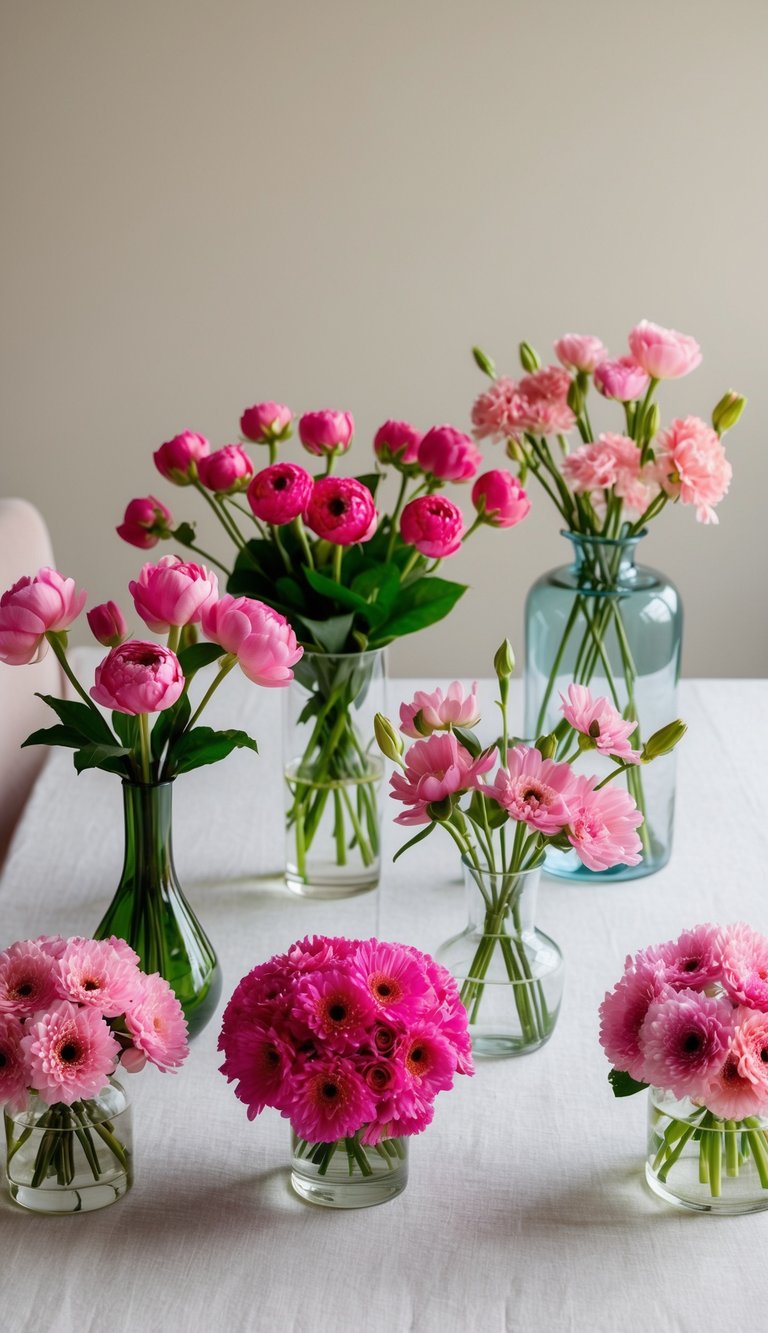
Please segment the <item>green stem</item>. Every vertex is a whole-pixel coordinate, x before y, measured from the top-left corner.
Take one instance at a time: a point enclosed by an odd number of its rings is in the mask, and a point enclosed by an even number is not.
[[[228,654],[220,660],[217,672],[211,684],[205,693],[199,705],[190,718],[185,731],[191,730],[215,691],[237,662],[236,656]]]
[[[101,718],[100,710],[81,685],[75,676],[68,662],[65,649],[59,632],[50,631],[45,636],[58,660],[65,675],[81,698],[95,714]]]
[[[142,773],[143,781],[148,785],[151,781],[151,752],[148,714],[143,713],[138,715],[139,721],[140,748]]]

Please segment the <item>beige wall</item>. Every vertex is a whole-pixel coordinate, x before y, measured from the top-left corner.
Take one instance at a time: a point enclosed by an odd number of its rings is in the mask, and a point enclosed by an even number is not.
[[[690,510],[665,513],[646,542],[648,560],[676,578],[686,604],[685,674],[764,675],[768,670],[764,591],[768,429],[766,389],[766,137],[768,10],[762,0],[523,2],[267,0],[6,0],[1,17],[3,154],[2,493],[28,496],[50,523],[59,566],[87,587],[94,601],[121,595],[141,558],[112,534],[128,499],[155,490],[180,517],[200,511],[194,497],[168,487],[154,472],[150,451],[182,428],[195,429],[219,444],[235,439],[240,409],[259,398],[281,398],[299,411],[330,405],[353,410],[358,422],[357,468],[367,467],[371,433],[388,415],[465,426],[480,380],[468,350],[477,341],[513,370],[517,340],[525,336],[544,350],[566,329],[599,333],[618,354],[630,325],[643,316],[697,335],[706,357],[700,371],[663,394],[665,408],[706,416],[723,389],[733,386],[750,396],[749,412],[728,443],[736,475],[717,528],[698,527]],[[533,576],[562,558],[555,514],[540,496],[526,525],[507,533],[481,532],[451,570],[474,586],[451,619],[394,650],[396,672],[482,674],[504,632],[522,652],[522,601]]]

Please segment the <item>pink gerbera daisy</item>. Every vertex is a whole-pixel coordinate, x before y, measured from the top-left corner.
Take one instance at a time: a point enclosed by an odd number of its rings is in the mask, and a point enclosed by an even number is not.
[[[22,1109],[26,1099],[26,1091],[28,1083],[28,1072],[23,1059],[21,1040],[24,1030],[22,1024],[14,1015],[0,1012],[0,1105],[4,1105],[10,1114]]]
[[[106,1017],[115,1017],[124,1013],[138,996],[143,976],[134,963],[115,950],[110,941],[74,938],[69,940],[59,962],[64,993],[69,1000],[95,1007]]]
[[[405,1022],[409,1022],[422,1007],[431,990],[430,983],[423,969],[407,950],[398,945],[384,943],[372,938],[361,945],[355,957],[355,963],[381,1016],[385,1018],[395,1015]]]
[[[126,1013],[125,1022],[134,1046],[162,1071],[166,1072],[182,1064],[188,1054],[187,1035],[187,1024],[180,1004],[168,982],[158,973],[141,976],[141,987],[137,999]]]
[[[294,1132],[307,1142],[329,1142],[355,1134],[362,1126],[372,1120],[376,1113],[376,1099],[370,1088],[351,1060],[342,1057],[328,1056],[308,1062],[296,1073],[291,1091],[291,1100],[281,1113],[290,1119]]]
[[[732,998],[742,1004],[768,1013],[768,939],[754,931],[750,926],[744,923],[737,923],[726,928],[723,946],[723,985]]]
[[[568,794],[567,838],[580,859],[592,871],[602,871],[621,864],[633,867],[641,861],[641,841],[635,830],[644,820],[628,791],[613,787],[595,788],[597,778],[580,775],[574,778],[572,789]]]
[[[528,827],[549,835],[558,834],[569,820],[569,796],[573,780],[570,765],[543,758],[539,750],[523,745],[508,750],[506,767],[499,768],[492,786],[483,788],[486,794],[496,801],[513,819],[524,822]]]
[[[714,998],[688,988],[663,996],[651,1002],[639,1034],[639,1045],[643,1058],[643,1080],[670,1090],[679,1098],[688,1096],[698,1098],[714,1072],[722,1066],[733,1029],[733,1009],[726,997]]]
[[[330,1049],[341,1052],[357,1048],[366,1041],[367,1030],[377,1016],[377,1007],[364,978],[341,968],[333,968],[326,972],[310,974],[300,979],[296,992],[294,1014],[305,1021],[311,1031],[330,1045]]]
[[[731,1048],[738,1060],[739,1075],[748,1079],[757,1087],[761,1088],[764,1100],[768,1103],[768,1014],[754,1011],[744,1011],[736,1014],[736,1029]]]
[[[719,927],[707,923],[683,932],[677,939],[656,947],[655,954],[664,963],[666,980],[676,989],[680,988],[703,989],[721,979],[723,966],[723,933]]]
[[[659,963],[634,966],[629,962],[628,969],[612,991],[606,994],[600,1008],[600,1041],[608,1058],[616,1069],[629,1073],[632,1078],[646,1083],[645,1060],[639,1039],[650,1005],[671,992],[666,984],[663,965]]]
[[[285,1045],[275,1033],[258,1025],[247,1025],[239,1028],[225,1040],[220,1038],[219,1047],[225,1051],[225,1062],[219,1067],[230,1082],[237,1080],[236,1095],[248,1108],[248,1117],[250,1121],[267,1106],[282,1108],[290,1097],[290,1055]]]
[[[96,1096],[106,1084],[115,1067],[121,1049],[103,1017],[92,1008],[78,1006],[67,1001],[55,1001],[45,1015],[27,1021],[21,1043],[22,1052],[28,1066],[30,1083],[47,1104],[59,1102],[69,1105],[78,1100]]]
[[[59,972],[55,957],[30,940],[23,940],[13,944],[0,954],[0,1011],[12,1011],[21,1018],[46,1008],[62,995]]]
[[[411,1028],[400,1052],[405,1072],[404,1086],[398,1110],[407,1116],[419,1117],[431,1105],[438,1092],[451,1088],[457,1067],[456,1053],[435,1023],[426,1021],[416,1024]]]
[[[751,1067],[742,1067],[743,1050],[732,1046],[720,1068],[712,1076],[706,1088],[701,1091],[700,1101],[717,1116],[731,1120],[740,1120],[748,1116],[761,1114],[764,1110],[768,1096],[765,1083],[753,1081]]]

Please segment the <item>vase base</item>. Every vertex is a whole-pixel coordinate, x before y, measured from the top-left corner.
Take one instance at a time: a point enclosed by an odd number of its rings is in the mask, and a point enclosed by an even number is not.
[[[308,876],[303,876],[293,867],[289,865],[285,872],[285,882],[289,890],[298,896],[319,900],[334,900],[357,896],[375,890],[378,886],[380,875],[378,866],[373,870],[361,870],[360,872],[342,876],[338,868],[319,869]]]
[[[123,1173],[117,1178],[113,1178],[109,1183],[95,1182],[80,1188],[53,1187],[47,1188],[30,1186],[9,1181],[10,1198],[26,1211],[49,1215],[84,1213],[99,1210],[116,1202],[125,1195],[131,1183],[127,1174]]]
[[[550,1040],[555,1023],[546,1034],[532,1038],[526,1038],[520,1035],[508,1035],[488,1033],[474,1033],[471,1027],[469,1028],[473,1057],[482,1059],[507,1058],[525,1056],[538,1050]]]
[[[343,1182],[325,1181],[319,1178],[309,1179],[295,1170],[291,1172],[290,1181],[293,1190],[306,1202],[329,1208],[354,1209],[374,1206],[385,1202],[397,1196],[406,1188],[408,1171],[401,1168],[390,1176],[380,1176]]]
[[[748,1214],[768,1209],[768,1190],[761,1191],[762,1198],[755,1195],[753,1183],[749,1183],[741,1196],[730,1192],[739,1186],[739,1179],[725,1178],[723,1182],[724,1195],[713,1197],[705,1193],[706,1186],[700,1184],[692,1171],[688,1190],[685,1184],[678,1185],[678,1190],[673,1190],[655,1174],[648,1161],[645,1168],[645,1175],[648,1186],[655,1195],[678,1209],[700,1213],[709,1213],[723,1216]]]
[[[609,883],[616,883],[632,881],[655,874],[667,864],[670,853],[668,849],[663,855],[642,860],[637,866],[620,865],[604,871],[593,871],[584,865],[574,853],[564,853],[556,851],[547,851],[543,869],[546,876],[569,881],[583,886],[594,885],[602,882]]]

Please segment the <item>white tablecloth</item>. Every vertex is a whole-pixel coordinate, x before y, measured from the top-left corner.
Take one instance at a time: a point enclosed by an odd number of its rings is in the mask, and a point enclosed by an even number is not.
[[[287,1187],[288,1124],[269,1110],[251,1124],[218,1070],[216,1019],[194,1043],[188,1064],[175,1077],[149,1069],[129,1082],[135,1104],[137,1183],[122,1202],[97,1214],[39,1219],[0,1201],[0,1241],[3,1257],[0,1326],[12,1333],[36,1330],[260,1330],[295,1333],[461,1330],[698,1333],[718,1326],[764,1329],[767,1214],[723,1219],[678,1212],[651,1196],[642,1182],[646,1098],[614,1101],[597,1035],[598,1002],[619,977],[625,954],[700,921],[745,919],[768,932],[764,842],[768,682],[687,681],[681,687],[680,711],[691,728],[679,752],[676,848],[665,871],[633,883],[579,887],[545,879],[540,896],[539,925],[561,943],[568,970],[563,1010],[551,1043],[528,1058],[481,1062],[475,1075],[438,1097],[433,1127],[411,1142],[411,1176],[406,1192],[381,1208],[339,1213],[303,1204]],[[279,742],[280,692],[251,689],[242,680],[215,699],[209,720],[223,724],[248,726],[259,739],[261,757],[244,752],[176,783],[174,832],[178,873],[221,958],[225,998],[248,969],[306,933],[323,932],[409,941],[429,951],[465,924],[454,844],[438,834],[391,866],[401,832],[386,820],[384,877],[378,892],[341,902],[309,902],[290,895],[281,884],[282,824]],[[76,777],[68,751],[52,752],[17,834],[0,886],[0,944],[42,932],[90,933],[117,883],[122,851],[120,782],[101,772]],[[391,712],[414,682],[391,681]]]

